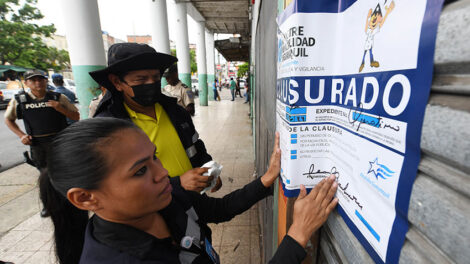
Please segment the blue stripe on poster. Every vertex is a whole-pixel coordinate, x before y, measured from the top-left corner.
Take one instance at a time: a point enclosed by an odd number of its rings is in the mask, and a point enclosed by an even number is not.
[[[355,213],[358,218],[363,222],[366,227],[376,239],[378,241],[380,241],[380,237],[377,233],[371,226],[357,210],[356,209]]]

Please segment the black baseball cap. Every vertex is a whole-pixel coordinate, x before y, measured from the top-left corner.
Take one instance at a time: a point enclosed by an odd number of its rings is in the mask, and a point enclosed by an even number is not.
[[[43,79],[47,79],[47,74],[43,71],[35,69],[33,70],[29,70],[24,73],[24,77],[26,81],[27,80],[36,76],[39,76],[45,78]]]

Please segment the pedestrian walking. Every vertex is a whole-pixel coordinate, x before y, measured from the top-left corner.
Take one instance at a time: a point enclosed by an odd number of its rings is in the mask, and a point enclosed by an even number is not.
[[[237,94],[242,98],[243,98],[242,93],[241,95],[240,81],[241,83],[240,78],[241,77],[237,77],[237,83],[235,95],[236,98]]]
[[[232,100],[230,101],[234,101],[235,99],[235,92],[237,85],[235,81],[234,82],[233,77],[231,77],[230,80],[230,89],[232,97]]]
[[[245,99],[246,98],[244,103],[249,103],[250,101],[250,100],[251,94],[250,96],[251,91],[250,88],[251,90],[250,84],[248,80],[250,79],[248,78],[246,82],[246,95]]]
[[[91,77],[98,83],[108,89],[97,109],[94,117],[114,117],[131,121],[143,130],[156,147],[155,154],[167,170],[172,180],[179,181],[184,189],[194,191],[200,191],[211,184],[210,177],[202,176],[204,171],[199,168],[213,158],[207,153],[205,146],[195,128],[190,115],[187,110],[177,103],[177,99],[162,94],[160,74],[177,61],[176,57],[166,54],[156,52],[153,48],[145,44],[129,43],[118,43],[112,45],[108,51],[108,67],[90,73]],[[222,184],[220,180],[213,191],[219,189]]]
[[[59,93],[46,90],[47,84],[47,76],[43,71],[37,70],[29,70],[24,74],[25,80],[25,84],[30,88],[30,92],[21,91],[11,100],[4,114],[5,122],[10,130],[18,136],[24,145],[29,145],[33,164],[39,170],[45,169],[47,162],[47,156],[52,141],[55,135],[67,126],[67,122],[66,118],[73,120],[79,120],[79,114],[77,108],[69,101],[65,95]],[[16,124],[16,119],[23,119],[26,133]],[[43,209],[40,216],[47,216],[48,212]]]
[[[216,100],[220,101],[221,100],[219,94],[217,90],[217,83],[218,82],[214,81],[212,87],[213,91],[214,101],[218,101]]]

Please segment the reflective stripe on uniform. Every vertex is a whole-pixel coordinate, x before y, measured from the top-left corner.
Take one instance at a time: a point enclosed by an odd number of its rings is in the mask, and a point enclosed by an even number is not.
[[[197,153],[196,147],[193,145],[191,146],[190,147],[186,149],[186,153],[189,158],[190,158],[194,157]]]
[[[183,250],[181,250],[179,254],[179,259],[180,263],[185,264],[189,264],[193,262],[198,256],[198,254]]]
[[[198,216],[196,212],[192,206],[191,208],[186,211],[186,213],[188,216],[192,218],[196,221],[198,220]]]
[[[187,216],[188,215],[185,233],[185,237],[189,237],[192,238],[192,245],[193,245],[201,249],[205,249],[203,248],[202,248],[200,232],[200,228],[196,221],[197,221],[198,217],[196,212],[192,206],[191,208],[186,211]],[[192,263],[198,255],[198,254],[193,253],[185,250],[181,250],[179,254],[179,259],[181,263]]]
[[[192,137],[192,140],[193,144],[196,143],[197,139],[198,141],[199,135],[196,131]]]

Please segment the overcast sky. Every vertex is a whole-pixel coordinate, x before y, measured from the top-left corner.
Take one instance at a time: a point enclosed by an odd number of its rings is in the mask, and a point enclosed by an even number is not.
[[[150,0],[97,0],[99,8],[101,27],[103,31],[107,31],[110,35],[126,41],[128,35],[151,35],[150,28],[150,13],[147,7]],[[48,24],[53,23],[57,30],[56,34],[61,35],[65,35],[65,27],[63,18],[68,16],[62,13],[60,2],[66,0],[38,0],[38,7],[45,17],[39,24]],[[192,18],[188,15],[188,31],[190,43],[196,43],[196,24]],[[173,0],[167,0],[168,18],[170,22],[174,13],[172,5]],[[174,41],[176,30],[171,22],[169,28],[170,39]]]

